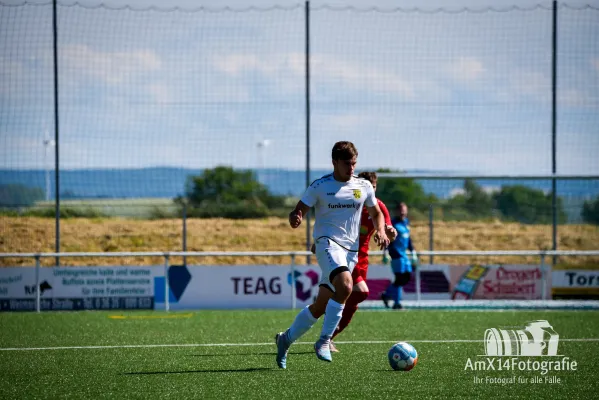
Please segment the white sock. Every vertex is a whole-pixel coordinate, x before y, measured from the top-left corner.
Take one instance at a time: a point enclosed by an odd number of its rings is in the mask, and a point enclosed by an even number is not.
[[[326,337],[330,338],[333,334],[342,317],[343,310],[345,305],[339,303],[332,299],[330,299],[327,304],[326,310],[321,333],[321,337]]]
[[[288,338],[292,343],[298,339],[303,335],[316,323],[317,319],[311,313],[307,305],[296,317],[294,321],[288,330]]]

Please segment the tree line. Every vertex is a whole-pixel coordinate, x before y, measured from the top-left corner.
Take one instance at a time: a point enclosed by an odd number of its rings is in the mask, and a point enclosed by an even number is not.
[[[552,222],[552,194],[522,185],[504,186],[494,192],[489,192],[471,179],[465,179],[462,192],[447,199],[439,199],[435,195],[426,193],[422,185],[412,178],[380,178],[377,187],[377,197],[386,203],[389,208],[394,209],[396,203],[403,201],[410,206],[412,215],[415,219],[424,218],[432,204],[436,209],[435,219],[454,220],[478,220],[495,218],[528,224],[547,224]],[[286,216],[297,200],[284,196],[276,196],[271,194],[266,186],[259,182],[253,171],[237,171],[230,167],[218,167],[204,171],[202,175],[189,178],[186,187],[186,194],[176,199],[178,204],[187,206],[188,215],[198,217],[253,218],[271,216]],[[596,199],[584,203],[581,215],[584,221],[588,223],[599,224],[599,195]],[[567,219],[563,199],[557,196],[557,223],[566,223]],[[390,172],[387,170],[380,170],[376,172]]]
[[[378,183],[377,196],[391,208],[399,200],[406,202],[417,216],[423,218],[429,211],[430,205],[434,207],[435,219],[452,220],[481,220],[498,218],[504,220],[518,222],[526,224],[547,224],[553,221],[552,194],[522,185],[508,185],[491,192],[486,190],[471,179],[465,179],[461,192],[447,199],[440,199],[431,194],[426,194],[420,184],[412,178],[402,179],[380,179]],[[558,196],[556,207],[558,223],[567,223],[567,215],[564,209],[563,199]]]
[[[492,191],[485,190],[472,179],[465,179],[463,186],[463,191],[449,198],[441,199],[425,191],[421,184],[414,178],[380,178],[378,182],[377,195],[392,211],[398,202],[402,201],[409,204],[412,219],[425,219],[432,204],[436,219],[449,220],[481,220],[499,218],[505,220],[529,224],[547,224],[552,222],[552,194],[522,185],[507,185]],[[219,166],[212,169],[205,169],[201,175],[187,177],[184,194],[173,199],[179,208],[179,216],[185,208],[188,217],[209,218],[217,217],[238,219],[274,216],[285,216],[298,199],[272,194],[265,185],[258,181],[256,174],[250,170],[237,170],[227,166]],[[44,192],[39,188],[32,188],[22,185],[9,184],[0,186],[0,209],[8,210],[17,207],[29,207],[43,199]],[[581,210],[581,216],[584,222],[599,225],[599,196],[592,200],[585,201]],[[557,223],[567,223],[567,216],[562,198],[557,196]],[[165,213],[158,217],[173,217],[173,214]],[[389,170],[380,170],[377,172],[389,172]]]

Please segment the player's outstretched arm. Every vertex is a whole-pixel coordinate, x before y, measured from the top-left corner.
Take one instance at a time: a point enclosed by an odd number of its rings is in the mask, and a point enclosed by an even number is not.
[[[387,236],[391,242],[395,240],[397,236],[397,231],[394,227],[393,225],[387,225],[386,223],[385,227],[385,231],[386,229]]]
[[[397,237],[397,232],[392,223],[390,214],[387,207],[383,202],[379,200],[378,202],[380,210],[383,214],[385,222],[385,229],[387,236],[392,243]],[[378,244],[378,236],[376,234],[375,239]]]
[[[389,245],[390,241],[386,233],[384,216],[379,207],[377,203],[372,207],[367,207],[370,216],[374,223],[378,240],[378,245],[381,250],[384,250]]]
[[[295,229],[296,228],[300,225],[303,219],[303,216],[307,214],[309,211],[309,207],[301,201],[299,201],[296,206],[294,210],[290,212],[289,217],[289,222],[291,227]]]
[[[385,231],[390,242],[393,242],[397,237],[397,230],[392,226],[394,225],[389,225],[385,224]],[[379,237],[378,233],[375,233],[374,236],[375,243],[379,244]]]

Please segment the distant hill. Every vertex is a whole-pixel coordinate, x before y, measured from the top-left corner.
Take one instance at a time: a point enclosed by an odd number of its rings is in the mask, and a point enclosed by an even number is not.
[[[159,167],[155,168],[129,169],[94,169],[64,170],[60,172],[61,193],[77,198],[171,198],[181,194],[185,191],[185,183],[188,176],[199,175],[204,171],[200,169],[191,169]],[[280,195],[287,195],[300,196],[306,186],[305,171],[270,169],[264,169],[257,172],[259,180],[266,185],[272,193]],[[44,170],[0,170],[0,184],[20,184],[30,187],[38,187],[45,190],[46,174]],[[311,172],[311,180],[315,179],[330,172],[329,170],[316,170]],[[52,194],[54,198],[54,173],[50,172]]]
[[[171,198],[183,193],[185,189],[185,183],[188,176],[201,175],[203,169],[192,169],[157,167],[155,168],[127,169],[93,169],[63,170],[60,175],[61,187],[61,193],[77,198]],[[282,195],[301,196],[306,186],[306,180],[305,171],[278,169],[261,169],[256,171],[259,180],[266,185],[273,194]],[[30,187],[38,187],[45,190],[45,170],[0,170],[0,184],[20,184]],[[332,171],[323,169],[311,171],[310,182]],[[53,199],[54,181],[54,173],[50,172],[52,195]],[[435,194],[445,196],[444,190]]]
[[[85,169],[61,171],[61,194],[63,198],[173,198],[184,193],[187,177],[201,174],[203,169],[156,167],[154,168],[128,169]],[[257,171],[258,179],[267,186],[273,194],[281,195],[300,196],[306,187],[305,171],[277,169],[262,169]],[[557,182],[558,194],[564,198],[564,204],[571,221],[579,220],[580,207],[583,201],[599,195],[599,181],[591,180],[566,180]],[[0,185],[11,184],[20,184],[33,188],[45,189],[45,170],[0,170]],[[462,180],[419,180],[425,191],[434,194],[440,198],[446,198],[459,191],[463,184]],[[522,184],[549,192],[552,184],[549,180],[508,180],[500,181],[483,179],[476,182],[482,186],[490,189],[508,185]],[[319,169],[311,171],[311,181],[332,171]],[[54,198],[54,173],[50,172],[51,198]],[[430,171],[406,171],[410,173],[433,173]]]

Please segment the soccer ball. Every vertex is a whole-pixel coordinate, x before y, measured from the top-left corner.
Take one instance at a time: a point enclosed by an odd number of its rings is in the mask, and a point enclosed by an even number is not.
[[[417,350],[411,345],[407,343],[403,342],[399,342],[392,346],[388,353],[388,358],[390,366],[395,370],[402,371],[408,371],[412,369],[416,364],[418,360]]]

